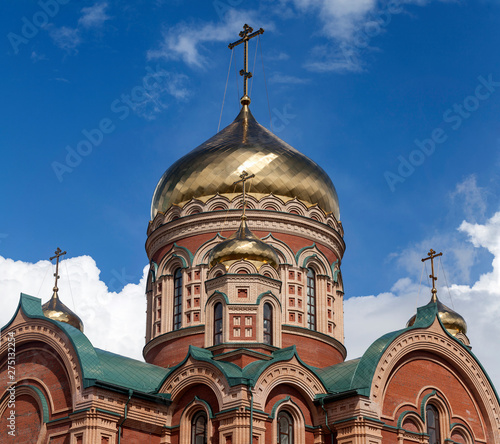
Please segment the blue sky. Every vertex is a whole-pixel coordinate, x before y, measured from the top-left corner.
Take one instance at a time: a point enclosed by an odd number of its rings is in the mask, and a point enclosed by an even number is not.
[[[47,283],[20,282],[23,266],[42,264],[59,245],[72,258],[90,257],[99,287],[110,293],[122,294],[124,285],[139,285],[147,259],[144,248],[152,194],[158,180],[170,164],[217,132],[231,51],[227,47],[245,23],[266,29],[256,58],[251,109],[258,120],[285,140],[320,164],[332,178],[338,192],[347,248],[342,265],[346,297],[373,297],[375,302],[389,298],[390,311],[406,297],[412,309],[401,303],[403,318],[412,316],[422,268],[420,260],[430,248],[444,252],[442,263],[457,300],[452,302],[444,289],[442,300],[449,305],[463,303],[466,321],[500,312],[495,297],[497,243],[500,130],[499,3],[491,1],[435,1],[377,2],[373,0],[189,1],[24,1],[2,2],[0,51],[2,96],[0,144],[2,148],[1,183],[0,256],[25,265],[3,267],[3,299],[17,301],[18,287],[41,288]],[[242,86],[233,69],[241,69],[242,54],[240,46],[235,51],[222,118],[222,128],[237,115]],[[382,302],[358,322],[377,321]],[[252,68],[256,47],[254,41],[249,50]],[[474,290],[486,298],[471,301]],[[426,288],[420,296],[419,305],[429,296]],[[480,287],[489,276],[491,285]],[[19,283],[10,288],[10,279]]]

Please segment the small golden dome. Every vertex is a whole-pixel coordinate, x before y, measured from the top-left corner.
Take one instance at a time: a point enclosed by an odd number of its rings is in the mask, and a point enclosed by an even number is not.
[[[244,105],[236,120],[204,143],[174,163],[164,174],[158,183],[152,201],[151,216],[153,220],[158,211],[164,212],[173,205],[183,205],[194,197],[203,201],[218,194],[233,199],[240,194],[235,192],[234,182],[238,180],[244,170],[257,176],[258,180],[254,181],[248,193],[259,200],[263,197],[272,194],[285,202],[296,198],[308,206],[317,205],[327,213],[332,213],[339,221],[339,205],[337,193],[331,179],[321,167],[259,124],[252,115],[247,105]]]
[[[277,269],[279,264],[279,258],[274,248],[261,240],[251,232],[246,223],[246,217],[243,216],[240,226],[237,231],[225,240],[213,248],[208,259],[210,268],[222,262],[227,268],[233,263],[239,260],[245,260],[251,262],[259,269],[264,264],[268,264]]]
[[[467,325],[465,319],[459,314],[453,310],[442,303],[440,301],[437,297],[438,296],[434,294],[429,304],[437,303],[438,315],[442,324],[451,335],[455,336],[459,333],[466,335],[467,331]],[[413,315],[407,323],[407,327],[411,327],[414,323],[416,319],[416,315]]]
[[[44,304],[43,303],[42,309],[45,316],[53,320],[63,322],[73,326],[83,332],[84,328],[81,319],[71,310],[64,304],[59,299],[57,290],[58,289],[54,288],[54,292],[50,300]]]

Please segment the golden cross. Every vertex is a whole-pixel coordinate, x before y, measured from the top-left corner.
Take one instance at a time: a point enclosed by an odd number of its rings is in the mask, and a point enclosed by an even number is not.
[[[442,256],[442,252],[436,254],[436,252],[432,249],[431,248],[427,258],[420,259],[424,262],[430,259],[431,261],[431,266],[432,274],[428,276],[432,279],[432,300],[435,302],[437,298],[436,296],[437,290],[435,287],[435,282],[437,278],[434,274],[434,258],[441,256]]]
[[[240,70],[240,75],[244,77],[244,82],[243,95],[240,101],[242,105],[250,105],[250,99],[248,95],[248,78],[252,78],[252,73],[248,71],[248,41],[254,37],[264,33],[263,27],[253,33],[253,28],[252,28],[246,24],[243,27],[243,31],[240,32],[239,35],[241,39],[228,45],[229,49],[233,49],[234,47],[244,43],[244,69]]]
[[[242,171],[242,173],[239,177],[241,179],[233,183],[233,185],[237,185],[238,183],[242,183],[243,185],[243,213],[242,218],[246,218],[245,212],[246,204],[246,189],[245,185],[246,181],[250,179],[255,177],[255,174],[249,175],[246,171]]]
[[[68,252],[64,251],[63,253],[59,246],[55,252],[55,256],[51,257],[50,260],[51,262],[55,257],[56,259],[56,272],[54,273],[55,279],[55,284],[53,290],[56,294],[58,292],[58,288],[57,285],[58,279],[60,276],[58,275],[59,257],[66,254]]]

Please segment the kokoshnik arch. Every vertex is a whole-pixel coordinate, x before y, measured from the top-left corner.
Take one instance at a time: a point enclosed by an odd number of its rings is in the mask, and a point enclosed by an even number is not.
[[[244,44],[244,93],[239,114],[231,124],[169,167],[154,190],[146,247],[150,265],[146,293],[147,305],[145,363],[95,348],[84,335],[81,320],[60,301],[56,282],[52,299],[42,306],[39,299],[22,294],[17,311],[2,331],[2,337],[16,337],[15,436],[6,442],[69,444],[79,443],[261,444],[399,444],[408,443],[451,444],[500,444],[500,404],[495,390],[477,358],[471,352],[464,319],[439,301],[434,287],[429,304],[419,308],[406,327],[376,339],[360,358],[345,361],[343,306],[344,291],[341,268],[345,246],[335,185],[321,167],[259,124],[252,116],[247,88],[249,40],[265,32],[245,26],[232,48]],[[9,387],[9,342],[4,340],[0,349],[0,434],[5,437],[12,418]],[[428,257],[432,262],[436,254],[431,250]]]

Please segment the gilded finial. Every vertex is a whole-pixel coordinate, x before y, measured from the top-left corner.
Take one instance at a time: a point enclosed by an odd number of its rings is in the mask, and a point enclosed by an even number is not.
[[[55,281],[52,298],[42,306],[42,310],[45,316],[56,321],[63,322],[73,326],[83,332],[83,324],[80,318],[61,301],[58,296],[58,280],[60,277],[58,274],[59,262],[59,258],[67,253],[65,250],[64,252],[58,247],[54,256],[50,258],[51,261],[56,258],[56,272],[54,273]]]
[[[436,252],[432,249],[430,249],[430,251],[427,255],[429,256],[426,258],[421,259],[422,263],[430,259],[431,261],[431,268],[432,272],[429,276],[432,280],[432,291],[431,289],[432,297],[432,301],[435,302],[437,301],[437,290],[435,286],[435,282],[437,278],[434,274],[434,264],[433,260],[437,257],[442,256],[442,252],[436,254]]]
[[[239,102],[243,105],[249,105],[251,100],[248,94],[248,79],[251,78],[253,74],[248,70],[248,41],[253,38],[259,35],[264,33],[263,27],[253,33],[253,28],[246,24],[243,27],[243,31],[240,32],[239,35],[241,39],[228,45],[228,48],[232,50],[235,47],[244,42],[244,69],[240,70],[240,75],[244,77],[243,91],[243,95]]]

